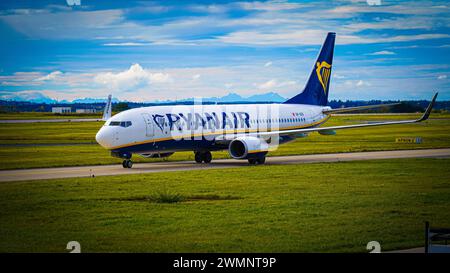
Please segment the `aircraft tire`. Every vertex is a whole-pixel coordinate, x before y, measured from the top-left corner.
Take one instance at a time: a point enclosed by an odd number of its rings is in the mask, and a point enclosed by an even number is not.
[[[199,152],[195,152],[195,162],[198,163],[202,163],[203,160],[202,153]]]
[[[123,168],[132,168],[133,164],[134,163],[130,160],[128,159],[124,159],[126,160],[123,160],[122,164]]]
[[[261,157],[257,159],[256,160],[256,164],[262,164],[260,165],[265,164],[266,157]]]
[[[127,160],[126,166],[128,167],[126,168],[132,168],[133,164],[134,163],[130,160]]]
[[[208,151],[202,154],[203,160],[203,162],[208,164],[209,163],[212,161],[212,156],[211,152]]]

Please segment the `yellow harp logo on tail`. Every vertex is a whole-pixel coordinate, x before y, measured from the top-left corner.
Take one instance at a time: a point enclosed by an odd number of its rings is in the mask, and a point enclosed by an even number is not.
[[[318,62],[316,64],[316,70],[317,76],[323,88],[325,95],[326,93],[327,87],[328,85],[331,72],[331,65],[324,61],[320,62],[322,63]]]

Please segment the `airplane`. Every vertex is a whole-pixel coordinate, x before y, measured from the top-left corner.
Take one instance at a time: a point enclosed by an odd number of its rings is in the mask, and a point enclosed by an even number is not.
[[[308,80],[302,92],[282,103],[274,104],[249,104],[205,105],[198,104],[190,105],[158,106],[135,108],[121,112],[111,117],[111,97],[109,97],[104,115],[105,123],[96,135],[96,141],[105,148],[111,151],[112,156],[123,159],[122,166],[126,168],[131,168],[133,164],[131,158],[134,153],[148,158],[167,157],[178,151],[193,151],[196,163],[210,163],[212,159],[211,151],[226,150],[232,158],[248,160],[249,164],[264,164],[267,153],[280,145],[308,135],[313,132],[317,132],[323,135],[336,135],[336,130],[422,122],[429,117],[438,93],[434,95],[424,114],[419,119],[324,127],[318,127],[329,119],[332,114],[393,105],[389,104],[363,106],[333,109],[327,106],[331,75],[335,39],[336,33],[330,32],[326,37]]]
[[[111,116],[112,112],[112,95],[109,95],[107,101],[102,118],[103,121],[107,121]]]

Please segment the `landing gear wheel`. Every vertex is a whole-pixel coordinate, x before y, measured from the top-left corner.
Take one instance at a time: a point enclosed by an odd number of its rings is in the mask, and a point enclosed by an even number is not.
[[[253,165],[257,165],[261,164],[261,165],[265,163],[265,157],[262,157],[258,158],[249,158],[248,160],[249,164]]]
[[[202,153],[199,152],[195,152],[195,162],[198,163],[202,163],[203,160]]]
[[[132,168],[133,164],[134,163],[130,160],[128,160],[127,163],[127,168]]]
[[[133,162],[129,159],[125,159],[127,160],[123,160],[122,165],[124,168],[132,168],[133,164]]]
[[[254,158],[249,158],[248,161],[249,164],[254,165],[256,164],[256,159]]]
[[[212,156],[211,152],[207,151],[205,152],[195,152],[195,162],[198,163],[202,163],[202,162],[206,163],[210,163],[212,160]]]
[[[210,163],[212,160],[212,156],[211,152],[207,151],[208,152],[203,153],[203,162],[206,163]]]
[[[266,157],[261,157],[256,160],[257,162],[257,164],[262,164],[260,165],[265,164]]]

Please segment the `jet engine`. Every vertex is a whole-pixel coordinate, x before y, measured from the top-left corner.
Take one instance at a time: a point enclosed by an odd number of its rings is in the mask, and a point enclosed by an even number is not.
[[[269,146],[267,142],[263,139],[255,137],[246,136],[236,138],[230,142],[228,151],[231,157],[235,159],[241,159],[258,158],[263,156],[268,153]]]

